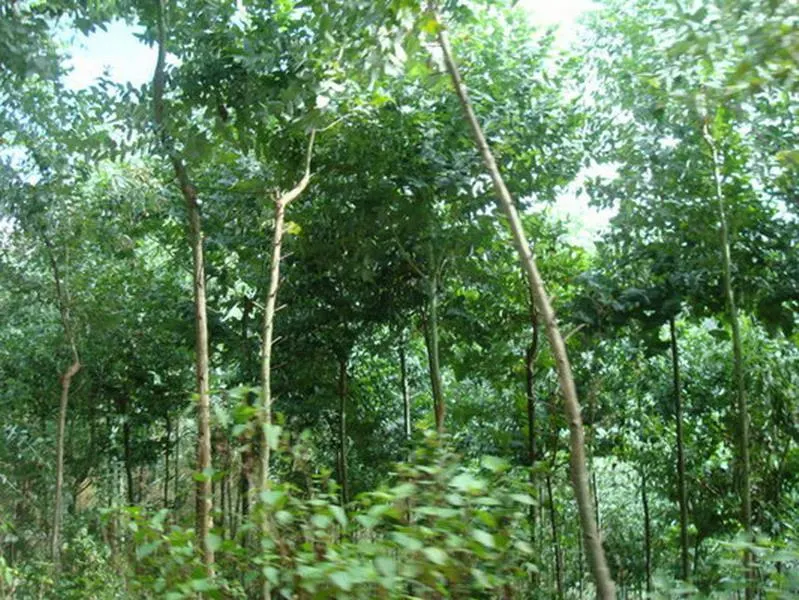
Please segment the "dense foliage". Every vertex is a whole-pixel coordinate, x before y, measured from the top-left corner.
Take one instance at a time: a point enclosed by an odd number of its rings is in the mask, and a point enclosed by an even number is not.
[[[580,37],[568,50],[519,3],[508,1],[337,0],[272,2],[0,0],[0,598],[358,598],[795,597],[799,592],[799,91],[799,4],[769,0],[606,0],[584,16]],[[67,87],[65,39],[123,24],[157,52],[152,81],[139,87],[105,77],[83,90]],[[596,240],[577,245],[574,228],[555,208],[565,202],[578,203],[588,220],[613,215]]]

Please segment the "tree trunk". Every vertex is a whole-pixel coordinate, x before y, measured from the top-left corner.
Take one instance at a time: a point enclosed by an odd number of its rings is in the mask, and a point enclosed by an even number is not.
[[[564,596],[562,553],[557,523],[557,513],[554,502],[551,479],[551,475],[548,471],[545,479],[547,491],[553,548],[555,555],[555,565],[556,583],[557,599],[562,600]]]
[[[271,370],[274,321],[276,310],[276,302],[280,279],[280,267],[283,236],[285,232],[285,213],[287,208],[306,188],[310,180],[310,167],[316,131],[311,132],[306,158],[305,171],[299,183],[290,191],[275,198],[275,219],[270,266],[270,278],[265,307],[261,353],[261,455],[260,486],[262,491],[268,491],[269,485],[272,435],[272,411]],[[262,599],[267,600],[272,596],[268,580],[264,576],[262,584]],[[265,539],[269,534],[269,521],[265,517],[262,522],[262,535]]]
[[[400,369],[401,385],[403,404],[403,416],[404,432],[406,443],[410,440],[412,432],[411,411],[411,401],[409,385],[407,375],[407,367],[405,349],[405,338],[404,333],[401,336],[399,347]]]
[[[346,412],[347,404],[348,389],[347,372],[347,359],[340,359],[339,364],[338,392],[339,398],[339,462],[340,470],[339,475],[341,487],[341,494],[342,506],[346,505],[349,500],[349,488],[348,475],[347,452]]]
[[[269,431],[272,425],[271,368],[274,322],[277,295],[279,286],[280,266],[285,217],[285,204],[277,200],[275,204],[275,218],[270,269],[270,279],[265,308],[261,353],[261,417],[262,421],[260,486],[262,491],[268,490],[269,484],[270,455],[271,448],[268,442],[271,435]]]
[[[60,563],[60,527],[61,523],[64,470],[64,443],[69,391],[72,379],[82,367],[77,358],[60,377],[61,389],[58,426],[57,430],[56,467],[56,482],[52,532],[51,537],[51,554],[57,569]]]
[[[177,511],[178,505],[178,489],[180,470],[180,417],[177,418],[175,425],[175,444],[174,461],[173,459],[174,467],[173,490],[173,510]]]
[[[475,114],[465,86],[453,57],[448,33],[435,12],[438,23],[438,39],[448,71],[483,160],[492,180],[497,195],[498,205],[507,218],[513,237],[515,246],[527,275],[531,293],[544,323],[557,368],[566,415],[570,430],[570,455],[572,484],[574,488],[587,556],[600,598],[604,600],[615,600],[615,587],[608,568],[594,513],[585,456],[585,447],[580,405],[564,341],[558,326],[555,313],[546,292],[545,286],[526,238],[520,218]]]
[[[163,496],[163,504],[164,508],[169,508],[169,491],[170,469],[170,456],[171,434],[171,420],[169,415],[167,412],[165,419],[166,430],[165,434],[164,453],[164,473]]]
[[[724,291],[732,330],[733,364],[733,374],[737,405],[739,432],[739,455],[741,476],[740,491],[742,507],[741,512],[741,523],[749,539],[752,540],[752,520],[750,476],[749,429],[749,419],[746,392],[742,336],[733,287],[730,237],[727,218],[726,205],[722,184],[721,161],[716,145],[706,121],[703,132],[705,140],[709,147],[711,154],[720,230]],[[754,557],[747,549],[744,553],[744,563],[748,573],[748,583],[746,591],[746,599],[754,598],[752,563]]]
[[[187,208],[193,259],[193,286],[195,310],[195,354],[196,387],[198,392],[197,411],[197,422],[198,436],[196,465],[200,476],[196,488],[196,534],[202,549],[203,561],[208,577],[213,576],[214,554],[207,538],[212,528],[210,405],[209,380],[209,362],[203,236],[197,190],[190,180],[184,161],[175,149],[165,125],[165,105],[164,101],[166,45],[164,0],[158,0],[157,47],[158,52],[153,84],[153,111],[154,123],[164,149],[168,155]]]
[[[651,524],[649,508],[646,471],[642,464],[640,471],[641,483],[641,497],[643,509],[644,525],[644,539],[645,561],[646,589],[648,594],[652,592],[652,564],[651,541]]]
[[[443,384],[440,367],[438,320],[438,283],[436,275],[428,275],[428,313],[424,323],[426,348],[428,359],[429,374],[431,382],[431,390],[433,398],[436,429],[438,433],[443,433],[444,429],[445,409],[445,404],[443,390]]]
[[[678,487],[678,495],[680,518],[681,577],[684,581],[688,581],[690,576],[689,563],[688,536],[688,519],[687,496],[684,450],[683,410],[680,377],[678,345],[675,320],[672,316],[669,321],[670,329],[673,381],[673,388],[675,407]]]
[[[525,358],[526,389],[528,432],[528,458],[530,465],[530,476],[531,489],[535,489],[536,475],[535,471],[537,456],[536,417],[535,372],[535,363],[538,351],[538,321],[533,305],[531,311],[532,337],[531,342],[526,351]],[[531,540],[535,544],[537,524],[535,504],[529,508],[529,520]],[[531,576],[534,585],[537,579],[537,575],[534,571]]]
[[[132,453],[130,435],[130,417],[128,407],[128,400],[125,400],[125,411],[123,427],[123,441],[124,461],[126,481],[127,500],[129,506],[134,506],[136,502],[134,479],[133,474]]]
[[[82,368],[73,331],[70,313],[70,297],[67,285],[62,279],[56,258],[54,249],[48,237],[43,230],[42,237],[48,252],[49,258],[60,316],[66,340],[70,348],[72,356],[72,362],[60,377],[61,393],[60,397],[56,444],[56,481],[51,534],[51,556],[56,570],[60,570],[60,532],[63,507],[64,453],[64,444],[70,385],[73,378]]]

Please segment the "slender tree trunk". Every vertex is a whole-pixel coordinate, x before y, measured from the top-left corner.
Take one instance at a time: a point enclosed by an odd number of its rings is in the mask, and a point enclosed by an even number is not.
[[[399,347],[400,369],[401,385],[403,404],[403,415],[404,433],[406,442],[410,440],[412,431],[411,412],[411,403],[410,390],[407,375],[407,366],[405,348],[406,339],[405,341],[404,331],[401,337]]]
[[[536,477],[535,469],[537,458],[536,406],[535,383],[535,363],[538,351],[538,344],[539,340],[537,315],[533,305],[531,309],[532,337],[531,342],[526,351],[525,358],[526,389],[528,434],[528,458],[530,465],[529,478],[530,476],[531,489],[535,489]],[[536,508],[534,504],[529,509],[529,521],[531,541],[535,544],[537,527],[536,516]],[[530,576],[533,584],[537,582],[537,575],[534,571]]]
[[[340,471],[339,475],[341,486],[341,495],[342,505],[346,505],[349,501],[349,487],[348,474],[347,451],[347,438],[346,419],[348,390],[347,363],[347,359],[339,359],[339,366],[338,390],[339,400],[339,459]]]
[[[531,293],[544,324],[557,368],[566,415],[570,431],[570,448],[571,478],[575,493],[586,552],[599,596],[603,600],[615,600],[615,586],[611,577],[602,545],[593,508],[585,455],[584,435],[579,401],[564,341],[558,326],[556,316],[548,296],[513,200],[507,188],[475,114],[469,96],[454,59],[448,33],[435,12],[439,26],[438,37],[446,66],[486,167],[490,174],[497,196],[498,204],[508,220],[515,246],[527,275]]]
[[[342,359],[339,363],[338,396],[339,394],[339,454],[341,493],[342,505],[346,504],[349,500],[348,464],[347,459],[347,430],[346,426],[347,404],[348,389],[347,368],[347,361]]]
[[[647,477],[645,467],[642,465],[640,469],[641,485],[641,497],[643,509],[644,525],[644,539],[645,561],[646,589],[649,594],[652,590],[652,563],[651,540],[651,525],[648,496]]]
[[[562,600],[564,596],[563,573],[562,552],[557,522],[557,511],[555,507],[551,478],[551,474],[547,472],[545,480],[546,483],[551,531],[553,548],[555,556],[555,569],[557,598]]]
[[[174,460],[173,495],[173,510],[177,510],[178,506],[178,488],[180,472],[180,417],[177,418],[175,425],[175,445]]]
[[[445,403],[443,389],[443,384],[440,366],[438,319],[438,283],[436,275],[429,275],[428,280],[428,313],[425,323],[425,336],[432,396],[433,396],[435,421],[437,433],[444,433]]]
[[[285,232],[285,213],[287,208],[305,189],[310,181],[311,160],[316,131],[311,132],[306,158],[305,171],[299,183],[288,192],[275,198],[275,219],[270,266],[270,280],[265,305],[261,354],[261,422],[262,426],[260,483],[261,491],[269,490],[272,430],[272,406],[271,373],[274,321],[276,310],[276,302],[280,279],[280,267],[283,237]],[[262,599],[267,600],[271,597],[270,585],[265,576],[262,581]],[[262,536],[265,540],[269,535],[269,520],[265,517],[262,522]]]
[[[125,400],[125,421],[123,425],[123,444],[126,482],[127,500],[129,506],[133,506],[136,502],[135,487],[133,474],[132,453],[130,435],[130,417],[128,407],[128,400]]]
[[[171,420],[169,415],[167,412],[165,419],[166,431],[164,449],[164,473],[163,496],[163,505],[165,509],[169,506],[169,490],[170,468],[170,456],[171,434]]]
[[[61,385],[61,390],[57,436],[56,461],[56,483],[52,530],[51,537],[51,554],[57,569],[60,564],[60,529],[63,506],[64,455],[64,443],[67,411],[68,407],[69,391],[72,379],[82,367],[77,357],[74,361],[62,375],[60,379]]]
[[[716,198],[719,218],[724,290],[732,330],[733,362],[733,373],[739,425],[739,454],[741,477],[740,489],[741,501],[741,523],[748,537],[752,539],[752,518],[750,477],[749,420],[746,392],[742,337],[738,312],[733,287],[730,234],[728,225],[726,203],[723,191],[721,167],[721,160],[713,137],[705,121],[703,133],[711,153]],[[752,562],[754,557],[747,549],[744,553],[744,563],[747,569],[749,582],[746,591],[746,599],[754,598]]]
[[[197,427],[198,431],[197,454],[197,470],[200,474],[196,489],[196,533],[202,549],[203,561],[208,576],[213,576],[214,554],[207,538],[213,526],[212,515],[211,476],[210,394],[209,389],[209,361],[203,237],[197,190],[190,180],[184,161],[175,149],[165,125],[165,105],[164,101],[166,44],[164,5],[164,0],[157,0],[158,24],[157,30],[158,54],[153,84],[154,92],[153,107],[154,123],[163,147],[170,159],[187,208],[193,259],[193,282],[196,336],[195,343],[195,368],[198,397],[197,406]]]
[[[272,424],[271,366],[275,309],[279,284],[281,255],[285,221],[285,204],[278,200],[275,204],[275,219],[270,270],[270,279],[265,308],[261,354],[261,400],[262,424],[263,430],[261,436],[261,464],[260,481],[262,491],[268,489],[269,483],[270,458],[271,448],[268,442],[270,435],[268,431]]]
[[[60,568],[60,533],[63,508],[64,454],[64,446],[67,414],[69,398],[69,392],[72,380],[82,367],[78,353],[70,315],[70,296],[66,282],[62,280],[54,249],[47,235],[42,231],[42,237],[48,252],[59,311],[65,338],[70,348],[72,356],[72,362],[60,377],[61,392],[60,397],[56,444],[56,481],[51,534],[51,556],[57,572]]]
[[[688,581],[690,577],[688,539],[688,516],[684,445],[683,416],[683,409],[680,376],[678,347],[675,318],[671,317],[669,322],[670,328],[674,400],[675,404],[676,437],[677,453],[678,495],[680,519],[681,576],[684,581]]]

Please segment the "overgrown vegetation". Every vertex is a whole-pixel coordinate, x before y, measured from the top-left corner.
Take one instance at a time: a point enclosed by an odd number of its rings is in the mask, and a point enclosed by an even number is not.
[[[799,223],[797,210],[799,8],[794,2],[605,0],[585,13],[578,38],[565,50],[559,33],[542,28],[525,2],[374,0],[250,2],[16,0],[0,6],[0,598],[746,598],[791,598],[799,594]],[[138,86],[106,77],[81,90],[66,85],[66,34],[95,34],[108,27],[136,34],[153,49],[152,80]],[[586,222],[609,219],[594,239],[562,215],[563,204],[578,206]]]

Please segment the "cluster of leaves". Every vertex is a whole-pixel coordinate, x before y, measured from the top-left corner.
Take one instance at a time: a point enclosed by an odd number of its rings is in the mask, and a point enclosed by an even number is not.
[[[217,532],[212,534],[212,544],[217,553],[219,575],[209,580],[196,554],[193,532],[169,523],[167,510],[149,518],[138,507],[124,510],[136,547],[136,572],[133,580],[139,597],[189,598],[201,591],[211,598],[236,598],[257,583],[262,572],[276,594],[289,598],[381,598],[516,597],[536,568],[525,521],[533,500],[504,461],[490,456],[471,467],[464,466],[462,458],[449,451],[444,440],[428,436],[414,453],[412,462],[399,464],[390,485],[361,495],[351,506],[340,506],[334,483],[323,479],[309,480],[310,487],[303,488],[289,483],[276,484],[262,494],[263,510],[254,514],[254,520],[268,519],[270,535],[259,552],[247,545],[248,533],[260,525],[252,521],[243,525],[235,539],[222,539]]]

